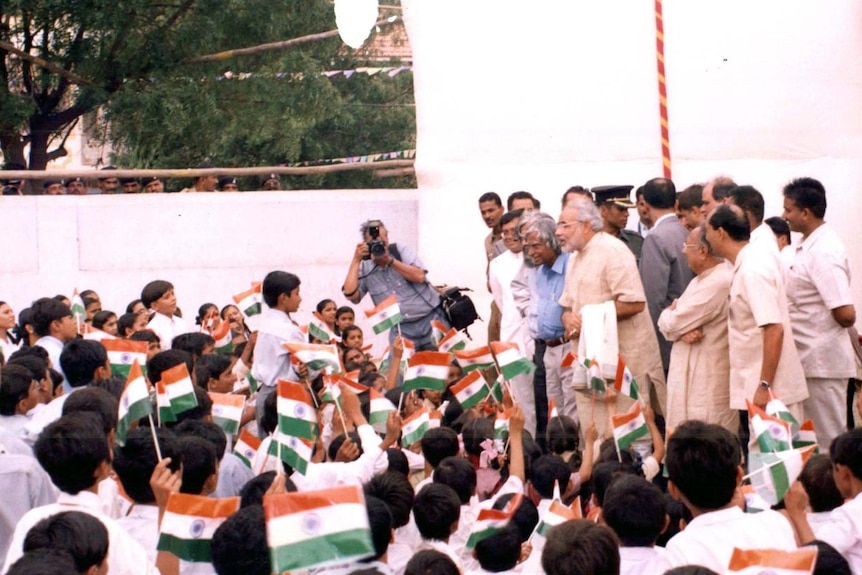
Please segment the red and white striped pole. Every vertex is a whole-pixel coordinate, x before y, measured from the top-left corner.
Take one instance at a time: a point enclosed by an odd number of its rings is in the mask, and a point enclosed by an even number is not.
[[[663,13],[662,0],[655,0],[656,49],[660,120],[661,130],[660,128],[662,152],[663,174],[665,178],[671,179],[671,159],[669,138],[666,81],[664,59],[664,46]]]

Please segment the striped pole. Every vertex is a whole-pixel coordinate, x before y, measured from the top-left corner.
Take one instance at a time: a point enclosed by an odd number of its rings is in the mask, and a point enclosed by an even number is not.
[[[664,47],[663,14],[662,0],[655,0],[656,51],[660,117],[663,172],[664,177],[670,179],[671,177],[671,159],[669,139],[666,83],[664,59]]]

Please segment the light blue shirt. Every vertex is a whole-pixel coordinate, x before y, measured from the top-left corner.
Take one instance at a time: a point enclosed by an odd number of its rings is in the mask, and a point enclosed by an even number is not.
[[[536,276],[537,308],[537,338],[545,340],[563,337],[564,329],[561,318],[564,308],[559,305],[558,301],[562,294],[565,287],[565,274],[570,253],[560,253],[552,266],[542,265],[538,268]]]

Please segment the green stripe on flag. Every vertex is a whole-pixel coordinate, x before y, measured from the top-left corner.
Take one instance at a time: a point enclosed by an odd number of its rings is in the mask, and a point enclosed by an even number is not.
[[[422,389],[443,392],[446,388],[446,381],[432,377],[424,376],[420,376],[404,382],[403,389],[403,393],[407,393],[410,391]]]
[[[509,380],[521,374],[531,375],[535,371],[536,367],[534,363],[525,358],[521,358],[516,361],[501,366],[501,373],[505,379]]]
[[[176,422],[177,418],[172,410],[169,406],[159,406],[158,411],[158,417],[160,425],[164,423]]]
[[[120,418],[118,421],[115,433],[116,441],[122,445],[125,441],[128,431],[134,422],[152,413],[152,405],[148,399],[142,399],[129,406],[128,410],[124,417]]]
[[[162,533],[159,538],[157,548],[160,551],[167,551],[177,556],[182,560],[192,562],[211,562],[211,541],[207,539],[182,539],[170,534]]]
[[[484,539],[489,537],[497,533],[502,530],[502,528],[494,527],[489,528],[478,532],[471,532],[465,546],[467,549],[471,549],[475,548],[476,544]]]
[[[235,420],[221,417],[217,416],[213,416],[213,422],[217,424],[224,432],[227,435],[234,435],[238,433],[239,429],[239,422]]]
[[[621,436],[618,441],[618,445],[620,449],[624,449],[631,445],[636,440],[649,434],[649,428],[644,424]]]
[[[179,414],[194,408],[198,406],[196,397],[194,393],[190,393],[171,399],[171,406],[170,408],[173,414]]]
[[[373,325],[373,330],[375,334],[380,334],[392,328],[401,323],[402,319],[402,315],[399,313],[389,317],[377,324]]]
[[[779,463],[770,468],[769,471],[771,475],[777,500],[781,501],[790,488],[790,483],[786,468],[784,463]]]
[[[270,549],[270,555],[273,573],[280,573],[333,562],[346,562],[354,558],[359,558],[375,554],[369,531],[364,529],[356,529],[326,535]]]
[[[317,433],[317,426],[305,420],[282,416],[278,416],[278,427],[280,432],[285,435],[297,437],[315,441]]]
[[[258,302],[254,303],[243,310],[243,313],[247,316],[251,316],[260,314],[262,310],[261,304]]]

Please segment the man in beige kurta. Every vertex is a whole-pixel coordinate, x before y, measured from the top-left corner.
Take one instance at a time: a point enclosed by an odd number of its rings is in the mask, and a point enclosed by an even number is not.
[[[734,434],[738,433],[739,419],[738,411],[730,408],[728,332],[727,320],[728,298],[733,272],[732,265],[714,255],[714,250],[705,240],[703,228],[699,226],[690,232],[683,247],[683,252],[690,268],[696,275],[679,298],[661,313],[657,325],[667,340],[673,342],[667,384],[668,403],[666,421],[668,431],[674,429],[682,422],[694,419],[722,426]]]
[[[764,409],[771,396],[779,397],[798,421],[802,421],[802,401],[808,397],[806,381],[793,339],[784,286],[777,258],[748,244],[749,224],[739,207],[723,205],[709,215],[706,229],[707,239],[719,255],[729,260],[734,266],[728,309],[728,333],[730,357],[730,407],[742,411],[747,409],[746,400]]]
[[[634,255],[623,242],[601,231],[603,222],[596,206],[588,200],[579,198],[569,202],[563,210],[558,223],[557,233],[564,250],[574,252],[570,258],[566,276],[566,287],[558,303],[568,310],[563,317],[564,324],[570,334],[574,352],[578,349],[581,325],[580,310],[584,305],[614,301],[616,309],[619,351],[636,381],[643,401],[650,402],[650,389],[653,387],[657,404],[652,407],[663,414],[666,408],[666,387],[657,338],[645,305],[646,300]],[[608,416],[603,399],[594,403],[592,391],[585,390],[577,394],[577,410],[582,423],[587,424],[591,418],[602,436],[609,431]],[[632,399],[621,395],[616,403],[616,413],[626,412],[632,405]]]

